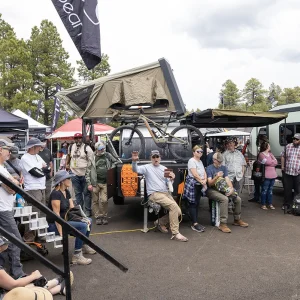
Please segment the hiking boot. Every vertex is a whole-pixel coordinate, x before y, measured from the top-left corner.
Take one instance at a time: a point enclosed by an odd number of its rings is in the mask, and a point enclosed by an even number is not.
[[[103,217],[102,220],[102,225],[107,225],[108,224],[108,220],[107,217]]]
[[[248,227],[248,223],[246,223],[241,220],[235,220],[233,224],[233,225],[243,227]]]
[[[204,232],[205,231],[205,227],[204,227],[201,225],[197,223],[197,224],[191,226],[191,229],[197,232]]]
[[[221,222],[219,228],[218,226],[219,230],[220,230],[225,233],[231,233],[230,227],[229,229],[227,225],[228,224],[222,223]]]
[[[101,217],[97,217],[99,218],[96,218],[96,225],[102,225],[103,223],[103,221]]]
[[[84,265],[88,265],[91,264],[92,260],[88,258],[85,258],[82,254],[82,252],[81,252],[77,254],[75,254],[73,255],[72,260],[72,264]]]
[[[89,246],[85,244],[84,244],[82,248],[82,252],[85,254],[96,254],[96,251]]]

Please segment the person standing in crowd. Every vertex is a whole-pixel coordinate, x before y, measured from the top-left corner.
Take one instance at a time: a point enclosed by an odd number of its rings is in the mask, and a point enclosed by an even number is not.
[[[39,155],[41,150],[44,145],[40,140],[36,138],[31,138],[28,142],[26,146],[27,152],[21,158],[22,173],[24,177],[24,190],[32,196],[37,200],[45,205],[46,203],[45,199],[46,179],[43,169],[48,167],[46,163]]]
[[[234,194],[235,190],[233,186],[231,181],[228,176],[228,171],[226,166],[222,165],[223,161],[223,157],[221,153],[215,153],[213,159],[214,163],[206,168],[208,184],[209,187],[206,193],[208,198],[212,200],[220,202],[220,223],[219,230],[225,233],[229,233],[232,231],[227,227],[228,215],[228,205],[229,201],[228,197]],[[237,226],[246,227],[249,225],[241,220],[241,198],[238,196],[232,198],[235,205],[233,214],[234,216],[234,221],[233,225]],[[220,178],[225,178],[226,182],[229,187],[230,191],[227,193],[225,195],[218,191],[213,188],[219,179]]]
[[[164,172],[166,167],[160,164],[161,156],[158,150],[152,150],[151,153],[151,163],[145,165],[139,166],[137,165],[138,157],[138,152],[132,152],[132,170],[137,173],[144,174],[147,187],[147,193],[148,199],[160,205],[164,208],[169,211],[169,215],[170,216],[166,215],[155,222],[155,226],[163,233],[168,233],[166,226],[169,222],[172,235],[171,239],[183,242],[187,242],[189,240],[179,232],[179,216],[181,216],[181,210],[180,208],[169,192],[167,185],[169,180],[174,181],[175,175],[172,171],[168,174],[169,178],[164,177]]]
[[[19,153],[18,147],[14,146],[10,148],[11,154],[10,152],[10,156],[8,160],[4,162],[4,165],[9,173],[22,184],[23,180],[23,177],[21,171],[21,161],[18,157]]]
[[[227,167],[228,171],[228,176],[231,181],[233,186],[235,190],[239,193],[241,186],[240,187],[240,182],[243,178],[246,166],[247,165],[245,159],[243,155],[240,151],[236,150],[235,147],[236,143],[234,138],[230,137],[230,138],[226,139],[225,144],[227,149],[223,154],[224,161],[223,164]]]
[[[212,163],[213,165],[213,155],[217,152],[221,153],[221,149],[222,149],[221,145],[217,144],[215,148],[215,151],[212,152],[207,155],[207,166],[211,165]]]
[[[68,153],[68,146],[67,142],[64,142],[62,145],[62,147],[59,152],[64,154],[67,155]]]
[[[300,133],[296,133],[293,138],[293,142],[287,145],[285,149],[281,154],[281,167],[283,172],[284,186],[284,205],[288,206],[288,210],[290,213],[293,202],[293,194],[292,190],[294,190],[294,195],[298,195],[300,192]]]
[[[47,166],[44,168],[43,169],[46,179],[46,187],[45,191],[46,203],[48,203],[50,194],[51,192],[51,179],[53,175],[53,158],[51,154],[51,151],[46,147],[46,140],[42,140],[43,144],[44,142],[45,144],[42,145],[41,150],[38,154],[45,162]]]
[[[192,222],[191,229],[198,232],[202,232],[205,231],[205,227],[198,223],[198,215],[199,207],[201,196],[207,190],[207,186],[206,184],[207,178],[206,174],[205,169],[201,160],[201,156],[203,155],[203,150],[201,146],[197,145],[193,147],[193,157],[189,159],[188,164],[188,174],[186,178],[184,192],[182,196],[188,200],[188,206],[189,212]]]
[[[69,209],[74,208],[74,204],[69,190],[71,183],[70,179],[76,175],[70,174],[64,170],[59,170],[55,175],[53,180],[53,184],[55,188],[51,193],[50,200],[48,205],[51,210],[59,216],[64,219]],[[76,236],[75,241],[75,247],[74,254],[72,258],[72,263],[80,265],[88,265],[93,261],[89,258],[85,258],[82,254],[94,254],[97,252],[87,245],[82,243],[84,242]],[[82,221],[68,221],[69,224],[78,230],[88,238],[91,230],[92,220],[89,218],[82,218]],[[53,231],[58,235],[62,236],[62,226],[54,221],[49,215],[47,218],[49,225],[49,232]]]
[[[277,164],[277,160],[271,152],[270,145],[268,142],[263,142],[260,147],[260,152],[258,158],[258,159],[261,163],[265,165],[265,178],[261,185],[261,207],[263,210],[267,210],[268,208],[274,210],[275,208],[272,203],[273,192],[273,188],[275,181],[277,177],[277,173],[275,168]]]
[[[74,136],[74,144],[71,145],[68,150],[68,154],[66,162],[66,170],[71,169],[72,173],[75,175],[72,179],[72,184],[75,192],[76,204],[81,206],[85,211],[86,214],[89,218],[92,214],[91,203],[91,194],[87,187],[85,176],[88,164],[88,163],[94,159],[94,155],[93,151],[90,146],[83,143],[82,138],[82,134],[77,132]]]
[[[96,153],[95,151],[94,159],[89,162],[86,173],[86,181],[88,186],[88,190],[92,192],[92,210],[93,214],[96,219],[96,225],[107,225],[108,223],[107,215],[108,211],[107,186],[107,176],[108,170],[114,167],[118,161],[109,153],[105,152],[105,145],[102,143],[98,143]]]
[[[13,209],[15,200],[15,191],[10,188],[6,185],[0,181],[0,226],[7,231],[15,235],[18,239],[22,240],[22,239],[14,219]],[[20,260],[20,250],[17,246],[10,242],[7,250],[9,262],[10,274],[14,279],[20,278],[25,275]],[[10,143],[3,139],[0,139],[0,173],[7,178],[13,182],[14,184],[19,185],[19,181],[12,177],[5,167],[4,162],[8,160],[10,156],[10,147],[14,147],[14,143]],[[0,255],[0,269],[2,269],[4,265],[5,261],[1,253]]]

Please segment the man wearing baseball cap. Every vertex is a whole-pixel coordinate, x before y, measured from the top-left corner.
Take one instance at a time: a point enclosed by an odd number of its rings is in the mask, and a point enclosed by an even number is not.
[[[89,163],[87,168],[86,175],[86,181],[89,189],[92,193],[92,208],[93,214],[96,219],[96,225],[107,225],[108,223],[107,215],[108,211],[107,186],[107,174],[108,170],[115,167],[118,161],[109,153],[105,152],[105,145],[101,142],[96,145],[97,146],[94,157]]]
[[[281,154],[281,167],[283,172],[284,186],[284,205],[288,206],[288,212],[291,212],[291,208],[293,203],[293,195],[292,190],[294,190],[294,195],[298,195],[300,192],[300,133],[296,133],[293,137],[293,142],[287,145],[284,150]]]
[[[18,228],[14,219],[13,210],[15,198],[15,191],[10,188],[6,185],[0,181],[0,226],[14,235],[22,241]],[[7,250],[9,261],[10,275],[16,279],[20,277],[24,276],[24,274],[20,260],[20,249],[12,243],[10,243]],[[10,149],[15,145],[12,143],[10,143],[3,139],[0,139],[0,173],[15,184],[19,185],[18,180],[14,179],[4,166],[4,162],[8,160],[10,156]],[[0,253],[0,269],[4,264],[4,258]]]
[[[93,151],[90,146],[83,143],[82,136],[81,132],[74,135],[74,145],[69,146],[68,153],[66,161],[66,169],[71,169],[72,173],[75,175],[72,179],[72,184],[75,192],[76,204],[81,206],[85,211],[86,214],[89,218],[92,214],[91,201],[91,194],[87,187],[85,176],[87,168],[89,162],[94,159],[94,155]]]
[[[168,229],[166,228],[166,224],[170,222],[170,227],[172,235],[171,239],[182,242],[186,242],[189,240],[179,232],[179,216],[181,216],[181,209],[173,198],[168,189],[168,185],[169,181],[173,182],[175,178],[175,174],[172,172],[168,172],[168,178],[165,177],[165,171],[166,167],[160,164],[161,158],[160,152],[157,150],[153,150],[151,153],[151,163],[145,165],[139,166],[137,165],[138,157],[138,152],[132,152],[132,170],[137,173],[144,174],[147,187],[147,193],[148,199],[160,205],[170,212],[169,214],[164,216],[155,222],[157,229],[163,233],[168,233]]]

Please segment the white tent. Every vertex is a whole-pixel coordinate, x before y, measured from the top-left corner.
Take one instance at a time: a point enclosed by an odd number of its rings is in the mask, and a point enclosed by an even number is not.
[[[51,127],[38,122],[21,111],[21,110],[18,109],[12,112],[12,114],[13,114],[24,119],[26,119],[28,120],[29,130],[33,130],[35,129],[40,130],[44,129],[46,132],[50,132],[51,131]]]
[[[236,136],[249,136],[250,134],[249,132],[245,132],[236,130],[231,130],[222,132],[216,133],[209,134],[211,133],[206,134],[206,136],[211,137],[219,137]]]

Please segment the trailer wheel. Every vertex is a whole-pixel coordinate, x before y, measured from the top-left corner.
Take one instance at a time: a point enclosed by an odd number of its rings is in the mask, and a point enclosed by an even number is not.
[[[124,205],[124,197],[118,196],[113,196],[113,201],[115,205]]]

